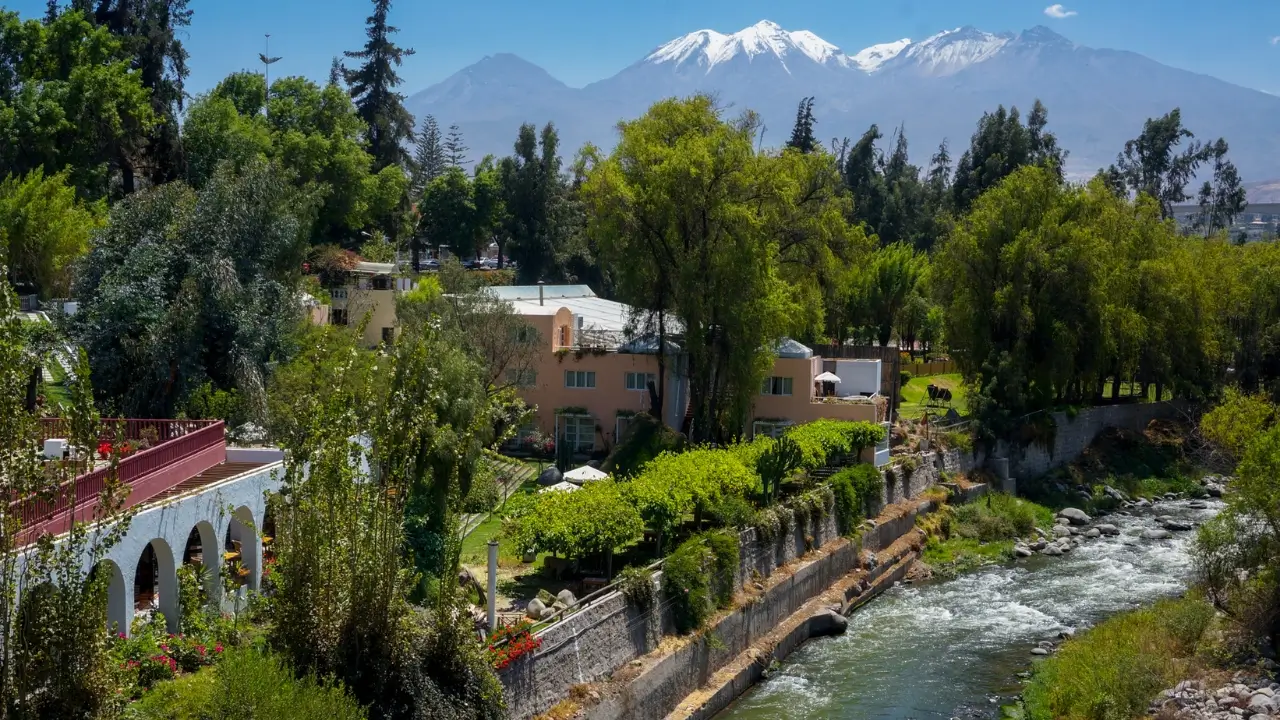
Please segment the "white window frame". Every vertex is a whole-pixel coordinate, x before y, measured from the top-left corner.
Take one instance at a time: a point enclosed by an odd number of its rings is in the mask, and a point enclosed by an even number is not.
[[[596,389],[596,372],[585,370],[565,370],[564,380],[566,389]]]
[[[620,415],[615,417],[615,443],[621,442],[621,438],[624,432],[622,425],[625,422],[628,426],[634,421],[635,417],[634,415]]]
[[[574,432],[570,453],[589,453],[595,450],[596,423],[591,415],[578,413],[568,414],[562,413],[557,416],[557,443],[568,439],[569,420],[573,420]],[[589,428],[588,437],[589,445],[583,445],[581,429],[586,424]]]
[[[656,373],[628,371],[625,373],[624,382],[625,386],[628,391],[648,391],[648,382],[653,381],[656,387]],[[634,386],[636,379],[639,379],[639,387]]]
[[[772,376],[765,379],[762,384],[761,395],[772,396],[792,396],[794,388],[794,379],[789,376]]]
[[[763,436],[775,439],[781,437],[782,433],[794,424],[791,420],[769,420],[765,421],[757,420],[752,423],[752,439]]]

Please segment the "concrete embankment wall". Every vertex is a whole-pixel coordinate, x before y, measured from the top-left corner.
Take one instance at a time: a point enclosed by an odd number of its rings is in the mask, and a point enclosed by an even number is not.
[[[1082,409],[1073,418],[1063,411],[1052,414],[1056,428],[1051,450],[1035,443],[1014,451],[1001,443],[1000,454],[1010,458],[1010,476],[1021,479],[1037,477],[1079,458],[1094,440],[1106,429],[1117,428],[1141,432],[1153,420],[1177,417],[1185,413],[1186,403],[1181,401],[1129,404]]]

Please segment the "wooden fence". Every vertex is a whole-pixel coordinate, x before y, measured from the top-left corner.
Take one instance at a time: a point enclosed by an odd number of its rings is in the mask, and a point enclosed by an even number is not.
[[[945,361],[921,362],[912,363],[904,365],[902,369],[905,372],[909,372],[914,377],[928,376],[955,373],[957,370],[954,361],[947,360]]]

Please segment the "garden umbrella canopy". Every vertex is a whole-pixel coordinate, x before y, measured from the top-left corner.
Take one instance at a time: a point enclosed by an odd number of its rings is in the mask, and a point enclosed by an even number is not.
[[[841,379],[833,373],[829,372],[824,372],[814,378],[815,382],[827,382],[840,383]]]
[[[603,479],[609,476],[608,474],[589,466],[583,466],[567,472],[563,476],[564,480],[574,482],[579,484],[590,481]]]

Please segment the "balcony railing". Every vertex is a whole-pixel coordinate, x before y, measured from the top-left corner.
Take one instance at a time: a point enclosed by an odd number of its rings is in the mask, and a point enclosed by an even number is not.
[[[134,441],[147,439],[157,444],[179,438],[220,422],[215,420],[132,419],[112,418],[103,418],[100,422],[99,442]],[[72,432],[69,419],[61,418],[41,418],[41,442],[53,438],[69,439]]]
[[[141,439],[146,428],[154,428],[160,439],[157,445],[120,459],[115,470],[120,484],[129,487],[128,506],[137,505],[170,489],[190,478],[225,460],[225,427],[221,420],[121,420],[104,422],[104,428],[122,423],[127,439]],[[89,472],[63,484],[51,497],[27,498],[10,502],[10,512],[19,515],[24,530],[36,532],[53,531],[69,516],[81,521],[90,520],[112,472],[109,466]],[[62,419],[45,419],[44,428],[47,437],[54,437],[67,428]],[[104,430],[104,436],[113,440],[117,436]]]

